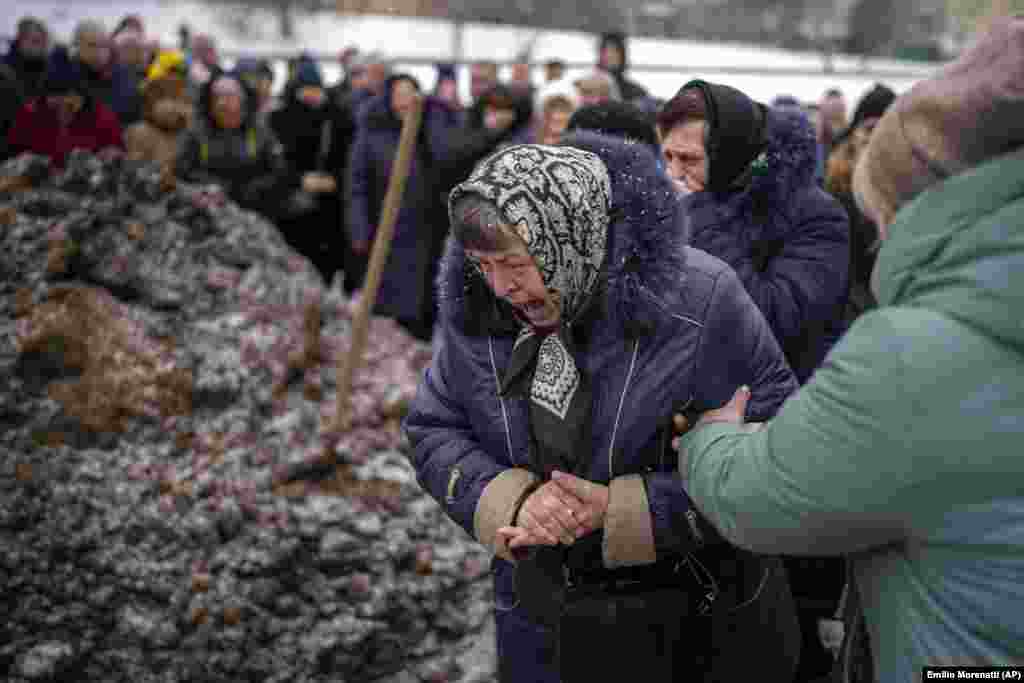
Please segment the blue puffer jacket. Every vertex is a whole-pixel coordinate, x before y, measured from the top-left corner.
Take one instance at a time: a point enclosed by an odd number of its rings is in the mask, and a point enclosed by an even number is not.
[[[691,505],[672,462],[664,462],[659,444],[674,411],[686,406],[701,411],[723,405],[739,385],[748,384],[754,395],[747,411],[751,420],[769,419],[798,385],[770,329],[732,270],[716,258],[684,246],[681,209],[665,177],[657,172],[654,157],[645,147],[581,132],[567,142],[601,156],[611,174],[613,204],[605,295],[602,310],[590,323],[576,363],[593,381],[592,454],[588,478],[611,486],[602,547],[604,565],[610,568],[648,563],[693,549]],[[439,276],[442,336],[404,425],[414,449],[412,457],[421,484],[467,532],[499,553],[494,565],[498,611],[499,650],[524,647],[523,640],[537,637],[538,629],[515,613],[514,564],[494,542],[497,528],[510,522],[515,502],[535,477],[527,470],[529,429],[526,399],[499,397],[499,381],[508,365],[516,330],[492,319],[484,332],[477,327],[483,311],[496,309],[487,286],[466,281],[462,248],[450,239]],[[529,680],[551,680],[535,670]]]
[[[840,204],[817,185],[815,178],[818,150],[813,130],[805,115],[771,108],[768,121],[767,169],[737,190],[723,196],[707,192],[694,193],[683,201],[689,217],[692,235],[690,245],[722,259],[733,268],[772,328],[801,384],[806,380],[845,330],[843,314],[848,294],[850,243],[848,217]]]
[[[419,141],[410,169],[375,307],[375,314],[397,318],[405,323],[420,322],[427,307],[424,294],[430,292],[432,240],[437,239],[433,255],[435,262],[443,234],[435,236],[434,231],[446,227],[437,217],[443,213],[443,199],[432,169],[447,153],[447,137],[458,122],[455,114],[438,100],[428,97],[425,101]],[[368,100],[361,108],[354,140],[350,151],[348,224],[352,241],[370,242],[374,239],[380,218],[401,133],[401,122],[390,113],[389,95],[380,95]]]

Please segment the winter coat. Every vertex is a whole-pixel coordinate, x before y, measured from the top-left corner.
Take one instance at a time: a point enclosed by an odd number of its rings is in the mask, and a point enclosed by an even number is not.
[[[414,327],[424,322],[429,307],[432,258],[437,252],[431,245],[442,239],[447,227],[443,194],[434,172],[434,162],[446,156],[448,143],[447,135],[457,124],[456,114],[440,101],[426,97],[417,149],[412,163],[396,224],[389,257],[384,272],[375,307],[376,314],[395,318]],[[389,95],[380,95],[361,107],[350,163],[349,230],[353,242],[372,242],[381,217],[382,208],[399,142],[401,123],[390,111]]]
[[[290,244],[313,261],[328,282],[336,269],[343,269],[349,275],[346,263],[351,264],[353,257],[349,252],[348,237],[343,225],[344,207],[342,199],[348,158],[355,131],[355,123],[349,110],[339,107],[329,98],[321,109],[312,109],[295,99],[295,86],[289,85],[282,96],[282,106],[270,114],[268,120],[271,129],[281,142],[288,167],[288,188],[299,191],[304,173],[320,171],[333,177],[337,188],[335,192],[315,195],[315,203],[310,205],[308,212],[284,214],[277,222]]]
[[[724,535],[736,544],[760,552],[850,555],[857,588],[863,601],[875,671],[881,681],[917,680],[923,666],[1024,664],[1024,458],[1020,457],[1024,430],[1024,326],[1024,153],[1018,151],[952,178],[924,192],[897,215],[879,255],[875,278],[880,308],[860,316],[817,373],[761,432],[745,435],[735,425],[713,424],[687,434],[680,445],[691,497]]]
[[[598,560],[608,568],[639,565],[685,553],[695,548],[694,528],[688,521],[690,505],[673,465],[662,461],[659,446],[674,410],[717,406],[729,398],[733,385],[750,384],[754,398],[749,411],[753,419],[770,418],[797,385],[769,328],[730,267],[712,256],[683,246],[682,216],[664,177],[656,173],[651,154],[640,146],[581,132],[570,143],[599,155],[611,172],[613,204],[605,294],[600,313],[585,326],[584,343],[575,362],[593,381],[592,453],[587,479],[610,484],[611,498]],[[438,280],[442,336],[405,423],[419,482],[455,522],[482,543],[496,550],[496,528],[510,522],[515,501],[536,478],[528,469],[529,417],[527,399],[499,396],[499,379],[504,376],[517,331],[503,318],[488,320],[484,314],[496,305],[487,285],[466,289],[465,254],[457,242],[449,240]],[[517,606],[514,565],[503,549],[493,564],[499,656],[515,671],[514,680],[557,681],[557,675],[538,661],[538,652],[549,650],[550,636]],[[769,626],[755,630],[778,651],[786,610],[781,608],[777,616],[749,615],[748,627],[763,618]]]
[[[97,71],[76,58],[73,63],[75,68],[80,75],[84,90],[94,99],[104,104],[116,112],[114,91],[115,87],[112,66],[110,70]]]
[[[847,296],[850,244],[848,220],[843,208],[814,182],[817,152],[813,129],[804,115],[772,108],[769,112],[765,170],[753,174],[743,185],[727,193],[697,192],[684,200],[691,224],[691,245],[726,261],[733,268],[771,326],[799,380],[804,383],[845,329],[843,314]]]
[[[39,60],[27,60],[13,47],[4,59],[4,63],[13,70],[24,98],[28,100],[45,94],[45,82],[47,63],[45,59]]]
[[[143,96],[140,88],[145,78],[144,72],[140,72],[133,67],[117,63],[113,68],[111,80],[111,107],[117,113],[122,124],[125,128],[140,121],[143,117]]]
[[[61,126],[54,111],[47,106],[44,98],[36,98],[21,108],[9,133],[8,139],[9,153],[14,155],[26,152],[48,156],[55,168],[63,168],[66,157],[72,150],[79,149],[97,152],[107,148],[124,149],[122,130],[115,113],[104,104],[87,98],[85,106],[66,128]]]
[[[0,161],[9,158],[7,140],[10,129],[13,124],[18,112],[23,105],[23,93],[15,72],[6,64],[0,61]]]
[[[206,84],[201,91],[192,126],[181,137],[175,163],[175,174],[188,182],[221,184],[230,198],[247,208],[270,214],[282,198],[281,185],[286,168],[280,143],[269,129],[259,121],[252,110],[247,111],[240,128],[233,130],[220,129],[212,119],[209,106],[211,81]]]

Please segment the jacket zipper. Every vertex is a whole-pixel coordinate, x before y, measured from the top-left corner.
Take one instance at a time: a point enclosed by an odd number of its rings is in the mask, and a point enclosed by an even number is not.
[[[693,536],[696,542],[698,548],[703,547],[704,543],[704,539],[702,534],[699,529],[697,521],[697,516],[693,509],[687,509],[685,513],[685,517],[690,527]]]
[[[462,474],[460,466],[456,465],[452,468],[448,482],[446,500],[446,502],[450,505],[455,503],[455,491],[457,483]]]
[[[608,459],[609,481],[614,480],[614,456],[615,444],[625,398],[632,380],[639,348],[639,338],[634,343],[634,347],[629,369],[620,399],[609,447]]]
[[[495,358],[493,344],[493,337],[489,336],[488,343],[490,359],[494,376],[496,396],[500,407],[504,424],[509,461],[513,467],[517,464],[513,455],[510,424],[508,416],[504,402],[501,396],[501,384]]]

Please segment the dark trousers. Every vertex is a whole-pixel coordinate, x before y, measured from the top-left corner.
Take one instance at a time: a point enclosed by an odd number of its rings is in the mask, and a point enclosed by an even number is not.
[[[655,683],[684,680],[708,683],[726,683],[756,679],[789,683],[793,680],[800,654],[800,636],[786,574],[780,562],[775,560],[757,599],[733,612],[713,617],[681,617],[677,625],[655,624],[642,614],[616,615],[614,628],[602,628],[595,620],[595,627],[577,638],[561,639],[552,631],[532,621],[520,607],[508,609],[514,602],[513,595],[498,595],[496,615],[500,683],[577,683],[577,679],[564,680],[559,676],[557,642],[573,639],[580,644],[573,653],[562,652],[560,656],[573,656],[579,682],[631,680]]]

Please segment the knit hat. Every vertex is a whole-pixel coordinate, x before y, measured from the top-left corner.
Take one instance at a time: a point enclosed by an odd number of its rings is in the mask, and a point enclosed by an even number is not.
[[[310,58],[306,57],[300,57],[296,63],[292,80],[294,87],[299,88],[311,86],[318,87],[323,87],[323,79],[317,63]]]
[[[656,148],[658,144],[655,129],[650,117],[645,115],[640,109],[628,103],[611,101],[602,104],[585,106],[574,112],[568,124],[568,131],[582,129],[643,143]]]
[[[29,17],[24,17],[17,22],[16,33],[19,37],[26,33],[34,31],[43,33],[49,36],[49,31],[45,23],[41,20],[35,17],[27,16]]]
[[[802,106],[797,98],[791,95],[779,95],[772,100],[771,105],[774,108],[801,108]]]
[[[891,220],[902,206],[931,186],[989,160],[1024,146],[1024,17],[1002,19],[974,46],[932,78],[919,82],[892,105],[879,122],[855,172],[854,189],[859,202],[875,218]]]
[[[146,81],[153,81],[161,79],[173,74],[185,77],[187,69],[185,56],[182,52],[175,50],[161,51],[152,63],[147,71],[146,76]]]
[[[579,105],[579,94],[572,79],[567,77],[546,84],[539,89],[536,98],[534,110],[542,113],[549,100],[557,98],[566,100],[574,111]]]
[[[456,69],[454,64],[450,63],[440,63],[436,65],[437,77],[437,81],[448,80],[456,80]]]
[[[354,75],[366,70],[367,67],[373,64],[383,64],[387,67],[387,60],[381,51],[373,51],[372,52],[359,54],[354,57],[349,67],[349,74]]]
[[[81,71],[71,59],[66,47],[59,46],[53,50],[47,66],[45,81],[45,91],[49,95],[84,94],[84,85]]]

